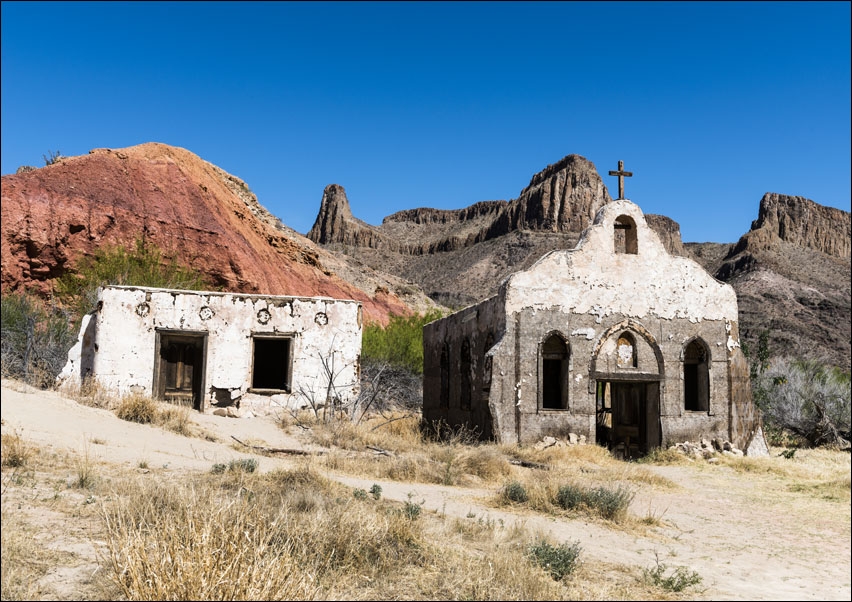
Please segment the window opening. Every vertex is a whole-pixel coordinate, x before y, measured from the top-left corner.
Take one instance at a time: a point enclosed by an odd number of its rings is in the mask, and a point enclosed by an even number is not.
[[[697,340],[693,340],[686,348],[684,352],[683,377],[684,385],[684,398],[685,410],[692,411],[709,411],[709,375],[706,348]]]
[[[638,364],[638,360],[636,350],[635,339],[630,333],[624,332],[618,337],[616,348],[616,363],[618,368],[636,368]]]
[[[448,344],[444,343],[441,353],[440,362],[440,407],[448,408],[449,404],[449,355]]]
[[[636,228],[634,220],[628,216],[623,215],[616,218],[614,225],[614,249],[616,254],[638,254],[638,245]]]
[[[563,339],[554,333],[542,344],[541,351],[542,362],[541,367],[542,372],[541,387],[541,399],[542,407],[546,409],[565,409],[567,405],[567,396],[566,383],[568,372],[568,349]]]
[[[252,389],[261,390],[291,391],[291,359],[292,339],[279,337],[253,337],[253,347]]]
[[[471,352],[469,339],[465,338],[462,345],[461,352],[461,363],[460,367],[461,373],[461,388],[460,405],[462,410],[471,410],[472,387],[471,382]]]

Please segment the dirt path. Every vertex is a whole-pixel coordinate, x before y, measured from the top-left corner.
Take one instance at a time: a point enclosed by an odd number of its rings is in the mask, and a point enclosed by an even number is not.
[[[565,542],[580,541],[585,562],[599,560],[641,567],[653,567],[656,557],[670,566],[684,566],[702,576],[704,591],[697,597],[718,600],[850,600],[852,589],[850,574],[850,507],[838,514],[838,503],[773,486],[771,478],[761,474],[752,479],[723,466],[648,466],[648,469],[679,483],[680,487],[667,490],[640,488],[630,507],[634,515],[662,517],[663,526],[651,527],[645,535],[581,519],[566,520],[532,513],[495,509],[488,502],[494,491],[328,475],[350,486],[367,489],[379,482],[384,499],[423,501],[424,510],[457,517],[482,516],[510,525],[517,521]],[[254,444],[299,449],[304,445],[266,418],[239,419],[193,414],[193,419],[214,441],[181,436],[153,427],[121,421],[110,412],[83,406],[52,392],[35,391],[4,380],[1,405],[4,433],[16,430],[25,439],[39,445],[79,452],[87,450],[92,459],[133,467],[143,462],[172,471],[209,471],[212,464],[252,455],[234,448],[231,435]],[[261,471],[297,466],[298,457],[261,457],[259,461]]]

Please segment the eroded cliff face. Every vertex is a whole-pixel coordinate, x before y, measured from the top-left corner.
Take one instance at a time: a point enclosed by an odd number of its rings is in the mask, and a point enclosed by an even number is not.
[[[55,278],[74,268],[80,260],[104,245],[119,244],[131,246],[139,237],[156,245],[167,254],[204,272],[218,289],[233,292],[345,298],[360,301],[368,318],[384,322],[390,313],[408,313],[409,307],[394,295],[376,294],[372,281],[363,289],[338,277],[327,267],[338,260],[283,224],[263,208],[244,182],[186,150],[157,143],[149,143],[123,149],[95,149],[85,156],[63,158],[55,164],[2,177],[2,222],[0,226],[0,258],[2,291],[25,289],[49,293]]]
[[[512,201],[496,200],[479,202],[458,210],[419,208],[397,212],[385,218],[381,226],[371,226],[353,216],[343,187],[335,184],[326,187],[316,221],[307,237],[319,244],[366,248],[411,255],[427,255],[457,251],[518,231],[567,234],[576,241],[582,231],[590,225],[596,213],[611,198],[593,163],[578,155],[572,154],[547,167],[532,177],[529,185]],[[660,216],[651,222],[671,253],[683,255],[679,227],[671,220]]]
[[[745,341],[754,348],[762,333],[767,333],[770,353],[774,356],[806,357],[848,368],[851,358],[852,319],[850,273],[850,245],[852,231],[849,212],[821,205],[803,197],[766,193],[761,201],[758,216],[747,233],[722,256],[722,249],[705,249],[706,245],[695,245],[694,255],[700,262],[703,256],[710,261],[704,265],[715,270],[716,277],[733,285],[739,298],[741,332]],[[722,260],[712,260],[713,255],[721,255]]]

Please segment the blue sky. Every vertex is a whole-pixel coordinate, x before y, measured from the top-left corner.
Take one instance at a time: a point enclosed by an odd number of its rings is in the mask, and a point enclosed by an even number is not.
[[[288,3],[168,2],[2,2],[2,49],[2,174],[14,173],[19,165],[41,165],[49,150],[77,156],[99,147],[119,148],[152,141],[183,147],[246,181],[265,207],[302,234],[312,226],[326,184],[344,185],[355,216],[375,225],[392,212],[415,207],[460,208],[482,200],[516,198],[534,173],[574,152],[593,161],[613,196],[617,196],[617,179],[606,175],[621,159],[634,176],[626,180],[626,195],[648,213],[664,214],[679,222],[684,242],[733,242],[749,228],[765,191],[804,196],[822,204],[850,210],[850,2],[470,2]]]

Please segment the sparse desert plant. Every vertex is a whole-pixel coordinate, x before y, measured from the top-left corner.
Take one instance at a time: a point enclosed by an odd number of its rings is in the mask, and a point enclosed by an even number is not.
[[[560,487],[557,492],[556,501],[561,508],[568,510],[572,510],[580,506],[585,500],[585,490],[581,487],[571,484],[567,484]]]
[[[648,584],[659,587],[667,591],[676,592],[681,592],[691,587],[698,586],[704,579],[696,572],[690,570],[683,566],[677,567],[669,571],[669,567],[665,564],[660,562],[657,556],[654,568],[647,568],[643,569],[643,580]]]
[[[96,484],[96,472],[90,455],[89,442],[84,443],[82,451],[75,459],[76,478],[73,482],[73,486],[80,489],[90,489]]]
[[[11,433],[4,433],[0,438],[2,441],[2,465],[14,468],[25,467],[33,453],[33,449],[22,437],[18,430]]]
[[[375,500],[379,500],[381,496],[382,491],[382,487],[379,485],[374,483],[370,489],[370,493]]]
[[[503,486],[500,492],[501,499],[508,502],[519,503],[524,503],[530,498],[527,491],[523,484],[518,481],[510,481]]]
[[[45,166],[49,166],[54,164],[58,162],[63,158],[59,150],[55,151],[49,150],[48,151],[47,155],[43,155],[43,159]]]
[[[167,404],[159,404],[155,416],[155,421],[166,429],[181,435],[191,436],[193,432],[190,416],[190,409],[186,406],[179,406]]]
[[[614,490],[603,486],[592,488],[585,487],[573,484],[567,484],[559,487],[554,500],[558,506],[567,510],[573,510],[583,506],[605,519],[618,522],[624,518],[630,503],[634,496],[631,492],[620,486]]]
[[[539,566],[549,573],[554,580],[560,581],[570,574],[578,567],[580,562],[579,558],[581,550],[579,543],[553,545],[542,539],[529,545],[527,551],[529,557],[533,563]]]
[[[763,412],[767,429],[790,432],[807,441],[811,446],[833,445],[848,449],[852,438],[852,393],[850,387],[850,373],[812,361],[797,361],[784,358],[774,360],[759,371],[753,382],[756,403]]]
[[[599,514],[602,518],[616,522],[623,519],[635,494],[620,486],[613,490],[602,486],[590,490],[586,496],[585,502],[588,506]]]

